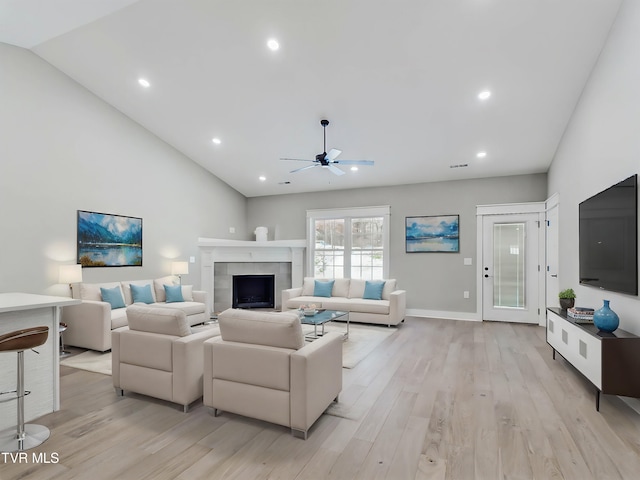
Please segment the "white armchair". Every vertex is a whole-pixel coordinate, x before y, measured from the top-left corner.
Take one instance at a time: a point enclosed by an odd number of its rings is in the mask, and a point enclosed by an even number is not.
[[[192,333],[186,315],[183,311],[159,307],[150,307],[136,304],[126,308],[130,326],[112,330],[112,374],[114,387],[121,396],[126,390],[157,398],[182,405],[186,413],[191,403],[203,396],[203,342],[219,334],[218,327],[211,327],[197,333]]]
[[[257,312],[229,309],[218,316],[221,336],[207,340],[204,344],[204,381],[203,404],[212,408],[217,416],[221,410],[262,420],[292,428],[292,434],[306,439],[308,430],[332,402],[337,399],[342,387],[342,347],[343,337],[338,333],[330,333],[306,345],[299,318],[296,313]]]

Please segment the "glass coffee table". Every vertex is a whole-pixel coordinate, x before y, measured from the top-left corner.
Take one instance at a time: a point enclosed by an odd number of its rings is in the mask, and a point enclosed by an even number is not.
[[[349,333],[349,312],[345,311],[329,310],[319,310],[315,315],[305,315],[301,317],[301,324],[306,325],[313,325],[314,329],[313,333],[306,334],[304,339],[311,340],[319,338],[325,334],[325,330],[324,325],[328,322],[336,320],[346,321],[346,331],[344,334],[344,340],[348,339]],[[318,332],[318,326],[322,326],[320,332]]]

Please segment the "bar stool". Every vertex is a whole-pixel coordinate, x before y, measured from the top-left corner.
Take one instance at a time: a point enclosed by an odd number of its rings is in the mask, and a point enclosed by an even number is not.
[[[63,334],[69,326],[65,323],[60,321],[59,325],[60,347],[60,355],[61,357],[66,356],[71,354],[71,352],[66,350],[65,349]]]
[[[10,332],[0,336],[0,352],[17,352],[17,389],[0,393],[1,394],[16,393],[16,396],[2,401],[3,403],[7,401],[17,399],[17,430],[11,429],[0,432],[0,452],[13,452],[31,449],[41,444],[49,438],[50,432],[46,426],[24,423],[24,397],[31,392],[24,391],[24,351],[44,344],[48,337],[49,328],[45,326],[39,326]]]

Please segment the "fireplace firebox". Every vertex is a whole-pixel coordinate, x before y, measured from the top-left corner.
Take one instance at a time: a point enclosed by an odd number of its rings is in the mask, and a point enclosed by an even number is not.
[[[232,286],[232,308],[242,308],[246,309],[253,308],[275,308],[275,275],[271,274],[254,274],[252,275],[233,275]]]

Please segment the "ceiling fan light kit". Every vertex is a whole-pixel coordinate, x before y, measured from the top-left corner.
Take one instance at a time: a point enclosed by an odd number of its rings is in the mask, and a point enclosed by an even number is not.
[[[335,160],[343,151],[336,149],[331,149],[327,154],[326,147],[326,128],[330,123],[327,119],[323,119],[319,122],[323,128],[323,152],[316,155],[314,160],[286,158],[280,158],[283,160],[312,162],[311,164],[291,171],[289,173],[295,173],[319,166],[328,170],[338,176],[344,175],[346,173],[336,166],[337,164],[350,165],[362,165],[373,166],[375,161],[367,160]]]

